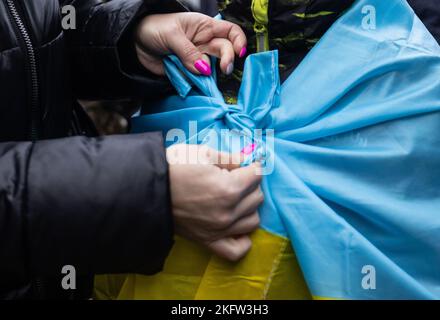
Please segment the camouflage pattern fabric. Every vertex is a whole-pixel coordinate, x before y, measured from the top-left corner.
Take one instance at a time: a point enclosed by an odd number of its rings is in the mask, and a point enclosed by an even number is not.
[[[337,20],[339,16],[353,4],[355,0],[219,0],[218,3],[220,11],[224,18],[241,26],[247,35],[248,39],[248,53],[258,52],[256,44],[255,20],[253,12],[254,1],[262,1],[267,8],[269,50],[279,50],[281,80],[286,79],[302,60],[308,52],[319,40],[332,24]],[[219,79],[219,85],[227,101],[234,104],[239,87],[243,68],[243,61],[236,61],[236,68],[232,76],[221,75]]]

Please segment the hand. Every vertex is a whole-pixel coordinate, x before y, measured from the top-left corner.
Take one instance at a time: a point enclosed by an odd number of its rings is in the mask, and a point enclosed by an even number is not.
[[[235,55],[242,57],[246,54],[246,37],[240,27],[230,22],[218,20],[202,14],[185,12],[184,13],[149,15],[140,22],[136,31],[136,51],[139,60],[146,69],[158,75],[164,75],[164,68],[162,62],[163,56],[173,53],[179,57],[187,69],[196,74],[211,75],[211,69],[208,58],[205,54],[220,58],[220,69],[227,74],[231,74],[234,68],[234,61]]]
[[[240,168],[241,157],[229,154],[221,153],[203,146],[178,144],[167,149],[167,158],[169,163],[172,206],[177,234],[204,244],[216,254],[231,261],[236,261],[243,257],[251,248],[251,241],[248,234],[258,228],[260,222],[257,210],[263,201],[263,194],[260,188],[261,175],[255,174],[260,167],[258,163],[244,168]]]

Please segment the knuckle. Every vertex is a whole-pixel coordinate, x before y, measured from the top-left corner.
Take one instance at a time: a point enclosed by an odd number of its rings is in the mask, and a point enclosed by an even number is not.
[[[225,195],[227,198],[234,202],[238,200],[238,196],[240,192],[239,188],[236,186],[232,186],[231,184],[225,194]]]
[[[219,229],[223,229],[229,227],[233,221],[232,216],[230,212],[229,212],[226,211],[221,213],[216,216],[216,225]]]
[[[218,180],[217,183],[217,191],[218,189],[219,196],[221,196],[225,195],[228,191],[230,187],[229,182],[228,184],[228,179],[225,179],[223,176],[222,179]]]
[[[235,246],[231,248],[230,249],[227,253],[227,259],[233,262],[236,262],[242,258],[250,249],[250,245],[246,242],[246,244],[240,245]]]
[[[181,26],[180,28],[179,24],[175,23],[172,23],[168,25],[168,32],[173,32],[175,34],[181,31]]]
[[[214,25],[215,21],[211,20],[207,20],[205,25],[204,27],[204,31],[207,39],[213,39],[215,35],[214,29]]]
[[[243,253],[236,249],[234,251],[234,249],[227,252],[227,259],[233,262],[235,262],[239,260],[243,254]]]
[[[228,184],[225,184],[219,187],[219,198],[220,198],[223,205],[224,206],[230,208],[228,207],[234,206],[238,198],[238,195],[237,188]]]
[[[166,33],[170,34],[171,35],[177,35],[182,33],[182,30],[179,24],[175,23],[170,23],[166,29]]]
[[[197,58],[198,54],[198,52],[194,47],[189,44],[187,44],[183,47],[182,51],[184,56],[188,58],[193,58],[193,59]]]

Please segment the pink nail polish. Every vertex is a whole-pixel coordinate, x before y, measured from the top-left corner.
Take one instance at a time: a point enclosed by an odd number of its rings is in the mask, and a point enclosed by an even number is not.
[[[210,76],[212,73],[211,67],[203,60],[199,59],[201,60],[197,60],[194,65],[197,70],[202,74],[206,76]]]
[[[243,47],[240,52],[239,57],[242,58],[246,55],[247,51],[247,48],[245,47]]]
[[[256,144],[251,144],[247,146],[240,152],[245,155],[249,155],[252,154],[256,147]]]

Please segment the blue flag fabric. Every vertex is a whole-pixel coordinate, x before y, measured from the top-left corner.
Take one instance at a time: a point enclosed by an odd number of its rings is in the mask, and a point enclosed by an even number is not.
[[[168,75],[179,94],[159,102],[153,106],[154,113],[145,114],[133,119],[133,132],[166,131],[168,145],[178,142],[206,144],[224,151],[236,152],[254,142],[257,146],[248,162],[260,159],[264,164],[263,188],[266,200],[260,211],[263,229],[290,239],[310,290],[315,297],[358,299],[440,299],[440,47],[404,0],[358,0],[353,7],[336,22],[291,76],[280,86],[276,51],[251,55],[247,59],[237,105],[229,105],[225,103],[213,77],[195,76],[188,72],[175,56],[165,60]]]

